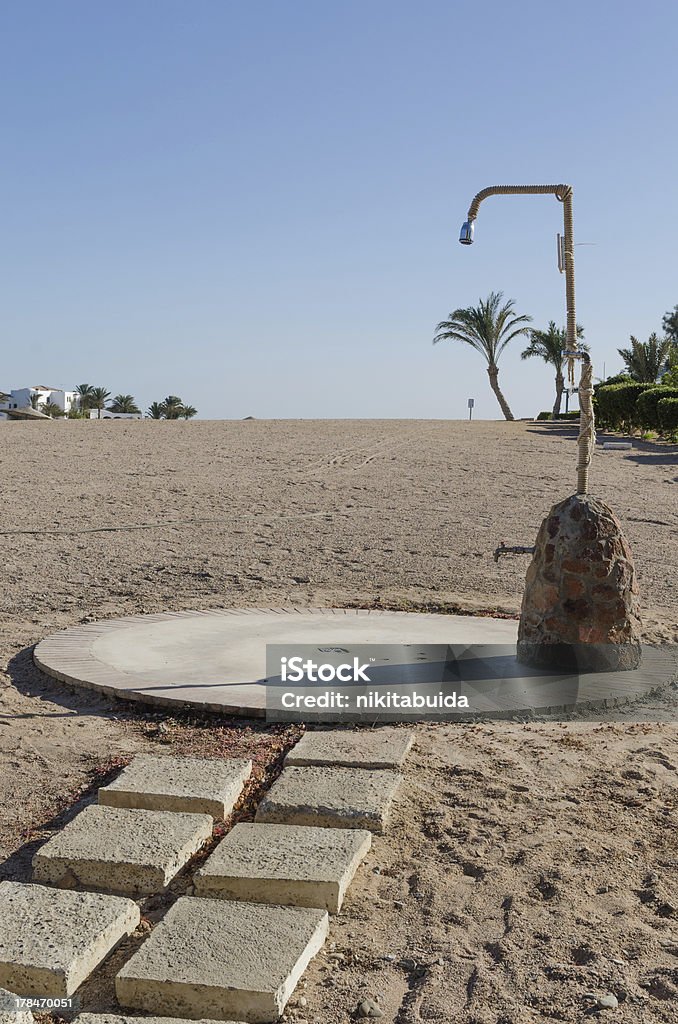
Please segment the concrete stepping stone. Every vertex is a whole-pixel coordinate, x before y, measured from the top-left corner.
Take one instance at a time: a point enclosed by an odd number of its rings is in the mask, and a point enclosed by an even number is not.
[[[0,884],[0,985],[23,996],[54,997],[69,997],[117,944],[137,927],[140,921],[139,907],[130,899],[105,894],[67,891],[44,886],[6,881]]]
[[[339,911],[346,891],[359,865],[371,847],[371,833],[365,830],[324,828],[290,825],[239,823],[231,830],[195,876],[195,889],[198,896],[272,904],[323,908],[333,914]]]
[[[414,734],[400,729],[380,728],[356,732],[339,730],[330,731],[306,732],[299,742],[290,750],[285,759],[284,766],[306,766],[317,765],[351,767],[369,769],[385,769],[401,767],[413,743]]]
[[[26,1009],[17,1009],[16,998],[15,994],[0,988],[0,1024],[33,1024],[34,1020],[31,1010]]]
[[[373,771],[362,769],[318,766],[320,767],[286,767],[260,805],[255,816],[255,822],[338,828],[367,829],[380,834],[385,827],[392,801],[401,780],[399,773],[388,770]]]
[[[150,1016],[139,1017],[120,1014],[107,1014],[81,1013],[75,1019],[73,1024],[216,1024],[216,1022],[207,1020],[193,1021],[186,1019],[168,1017]],[[246,1024],[241,1021],[220,1021],[219,1024]],[[8,1022],[8,1024],[23,1024],[23,1022]]]
[[[212,835],[213,821],[211,815],[152,811],[93,805],[86,808],[39,849],[33,857],[33,877],[35,881],[68,888],[80,886],[126,895],[141,895],[161,892],[178,872]]]
[[[114,983],[119,1004],[155,1014],[222,1020],[230,1018],[261,1024],[277,1021],[306,966],[323,945],[328,934],[328,914],[324,910],[184,897],[174,904],[143,945],[118,974]]]
[[[243,759],[204,759],[188,757],[137,755],[113,782],[99,790],[99,803],[108,806],[154,810],[207,813],[216,819],[222,819],[232,811],[252,770],[252,761]]]

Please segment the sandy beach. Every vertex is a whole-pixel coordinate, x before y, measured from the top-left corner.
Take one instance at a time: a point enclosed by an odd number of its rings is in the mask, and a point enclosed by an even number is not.
[[[64,626],[128,614],[182,609],[282,605],[430,609],[518,616],[528,557],[492,558],[498,543],[531,545],[549,507],[575,490],[575,431],[523,422],[371,421],[140,421],[0,423],[2,599],[0,603],[0,857],[7,858],[0,877],[25,879],[34,846],[101,775],[138,750],[255,756],[258,771],[238,815],[246,821],[258,793],[273,778],[297,727],[268,729],[257,723],[207,722],[154,714],[61,687],[32,667],[31,646]],[[322,953],[312,965],[288,1010],[289,1020],[345,1024],[364,995],[379,999],[386,1023],[528,1024],[546,1019],[571,1022],[586,1019],[586,992],[615,991],[620,999],[615,1022],[678,1020],[678,840],[678,730],[669,711],[658,725],[629,720],[593,723],[420,726],[407,784],[389,837],[377,840]],[[636,443],[632,451],[595,452],[591,490],[615,510],[635,554],[646,642],[678,642],[677,447]],[[83,990],[88,1009],[110,1009],[113,985],[104,977]]]

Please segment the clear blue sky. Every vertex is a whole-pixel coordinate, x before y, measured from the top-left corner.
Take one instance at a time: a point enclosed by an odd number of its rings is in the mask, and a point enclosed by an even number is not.
[[[500,289],[540,326],[564,320],[564,280],[554,266],[563,207],[551,197],[489,199],[480,210],[474,247],[459,246],[458,230],[473,194],[488,183],[567,182],[575,186],[575,240],[597,243],[576,249],[578,312],[599,374],[620,368],[616,348],[660,328],[662,314],[678,302],[678,229],[675,47],[678,5],[667,0],[586,0],[563,4],[379,0],[261,0],[256,4],[222,0],[13,1],[0,13],[0,76],[3,195],[0,255],[2,290],[0,386],[102,384],[148,403],[173,392],[199,408],[201,417],[465,417],[467,396],[475,397],[478,417],[499,416],[481,357],[457,344],[431,345],[434,325],[453,309]],[[551,405],[552,372],[541,363],[519,361],[520,342],[501,364],[503,386],[517,416]]]

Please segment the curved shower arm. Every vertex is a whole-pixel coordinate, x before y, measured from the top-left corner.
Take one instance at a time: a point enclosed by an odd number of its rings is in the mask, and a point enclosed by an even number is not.
[[[496,185],[487,187],[476,194],[470,205],[467,216],[467,220],[462,227],[459,241],[466,245],[473,244],[474,222],[477,216],[481,202],[488,197],[495,195],[529,195],[552,194],[563,203],[564,227],[564,248],[566,289],[567,345],[568,351],[576,354],[578,347],[577,342],[575,304],[574,258],[573,218],[572,211],[573,190],[571,185],[561,183],[549,185]]]
[[[474,221],[477,217],[480,204],[485,199],[494,195],[529,194],[553,194],[561,201],[572,195],[572,186],[565,184],[557,184],[553,185],[502,185],[490,186],[477,193],[470,205],[467,216],[468,221]]]
[[[584,355],[578,349],[576,327],[573,219],[573,187],[566,184],[548,185],[499,185],[487,187],[476,194],[469,208],[466,222],[462,225],[459,241],[467,246],[473,243],[474,225],[482,200],[494,195],[529,195],[552,194],[563,203],[564,233],[564,250],[566,287],[567,347],[565,354],[568,365],[568,379],[574,382],[574,361]],[[594,424],[592,370],[590,359],[587,354],[584,360],[579,388],[580,402],[580,430],[578,442],[577,485],[578,494],[586,493],[588,488],[588,471],[595,439]]]

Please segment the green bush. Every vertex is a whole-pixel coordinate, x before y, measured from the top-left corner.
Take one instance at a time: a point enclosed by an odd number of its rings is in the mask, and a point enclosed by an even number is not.
[[[594,408],[597,421],[604,428],[631,432],[638,424],[637,402],[641,394],[653,386],[649,383],[621,383],[601,386],[594,390]]]
[[[563,412],[554,417],[550,411],[543,411],[539,413],[536,418],[538,421],[551,420],[578,420],[580,416],[579,410],[576,410],[565,413]]]
[[[638,397],[636,405],[637,421],[643,428],[655,430],[661,429],[658,413],[658,402],[666,398],[678,398],[678,388],[659,386],[652,386]]]
[[[594,391],[601,387],[614,385],[618,384],[635,383],[634,378],[627,373],[621,373],[607,378],[603,381],[601,381],[594,386]]]
[[[661,397],[657,404],[658,416],[661,429],[663,433],[672,435],[678,432],[678,397],[672,396],[670,397]]]

